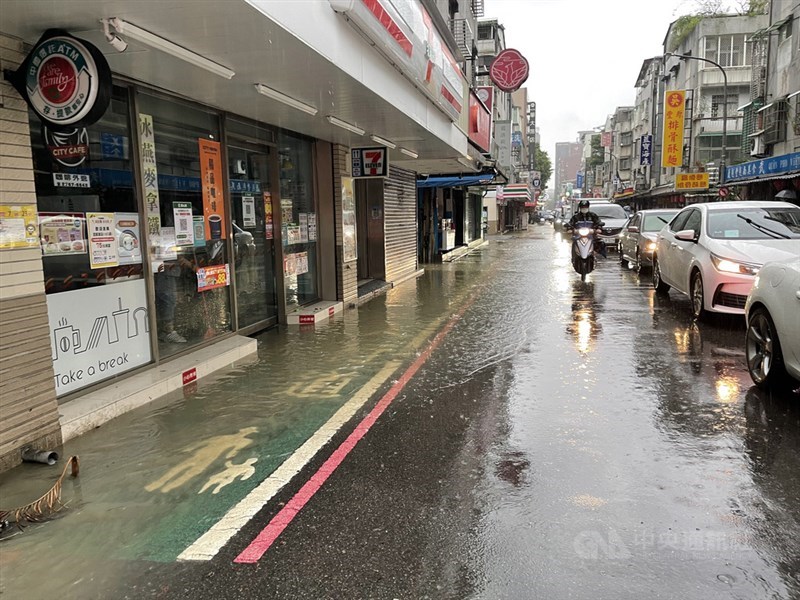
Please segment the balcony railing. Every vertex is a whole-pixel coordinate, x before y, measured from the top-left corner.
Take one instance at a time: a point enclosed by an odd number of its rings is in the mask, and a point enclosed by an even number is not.
[[[464,55],[464,56],[468,58],[472,56],[474,36],[469,20],[465,19],[455,19],[451,21],[451,29],[458,47]]]

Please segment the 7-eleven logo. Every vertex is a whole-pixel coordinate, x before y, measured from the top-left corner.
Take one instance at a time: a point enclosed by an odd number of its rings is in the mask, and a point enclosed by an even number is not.
[[[366,175],[382,175],[384,170],[385,152],[383,149],[372,149],[363,151],[364,159],[364,171]]]

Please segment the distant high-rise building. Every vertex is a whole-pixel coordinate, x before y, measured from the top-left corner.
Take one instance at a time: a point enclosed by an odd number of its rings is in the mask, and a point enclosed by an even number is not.
[[[576,183],[577,174],[581,167],[583,145],[578,142],[556,142],[554,169],[554,186],[556,194],[561,194],[565,184],[572,183],[574,187]]]

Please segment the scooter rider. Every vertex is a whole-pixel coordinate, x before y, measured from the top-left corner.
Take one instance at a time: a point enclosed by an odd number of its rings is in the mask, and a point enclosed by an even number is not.
[[[597,231],[601,230],[603,223],[597,214],[589,210],[590,204],[589,200],[581,199],[578,205],[579,210],[571,218],[568,223],[567,227],[571,230],[576,228],[579,222],[591,221],[593,224],[593,228]],[[596,246],[604,258],[607,258],[607,251],[605,243],[596,235]]]

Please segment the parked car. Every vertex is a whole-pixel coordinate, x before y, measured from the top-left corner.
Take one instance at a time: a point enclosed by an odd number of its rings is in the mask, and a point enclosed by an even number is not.
[[[621,264],[625,269],[631,264],[638,271],[652,267],[652,258],[656,245],[656,238],[659,231],[670,222],[673,217],[677,214],[679,209],[654,209],[640,211],[632,216],[623,229],[619,239]]]
[[[590,199],[590,206],[589,210],[598,215],[603,224],[600,236],[600,239],[605,242],[608,249],[618,250],[620,234],[628,219],[628,215],[620,205],[605,201],[601,201]]]
[[[793,260],[785,262],[772,262],[764,265],[757,275],[746,304],[747,328],[745,348],[748,369],[753,382],[761,388],[775,387],[790,382],[787,375],[800,383],[800,256]]]
[[[800,207],[785,202],[771,201],[747,201],[705,203],[690,205],[679,212],[668,225],[659,232],[653,262],[652,277],[653,285],[658,293],[667,293],[671,287],[691,297],[693,317],[700,318],[707,312],[744,314],[747,297],[751,290],[756,275],[765,262],[777,260],[788,260],[800,255]]]

